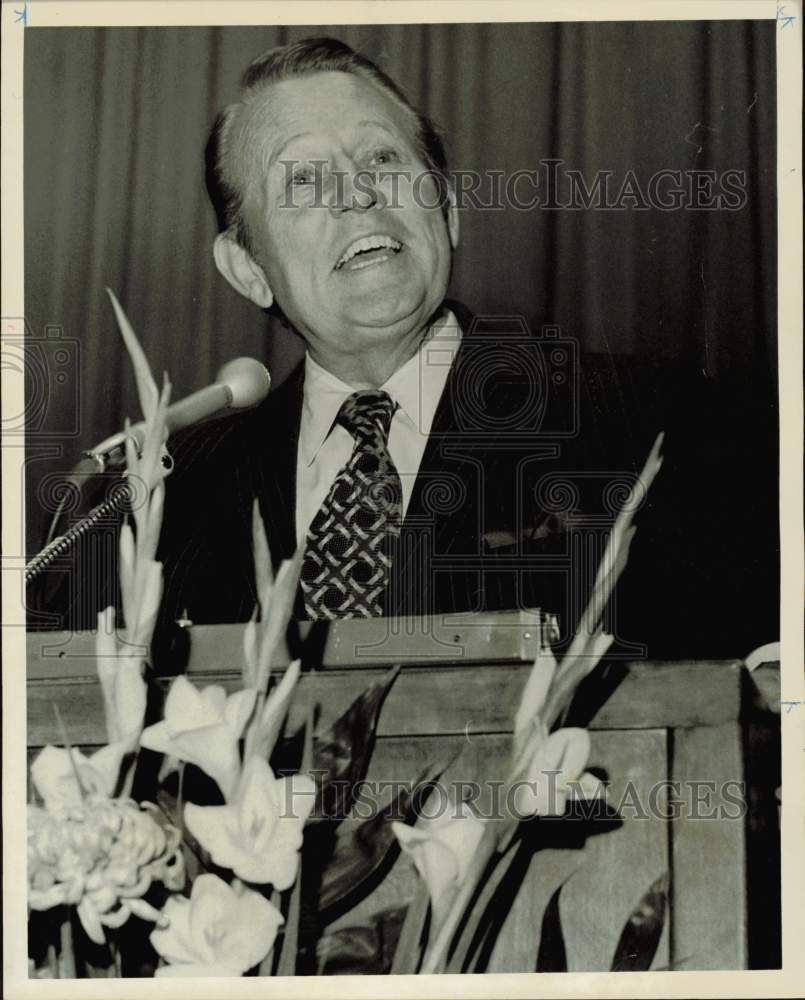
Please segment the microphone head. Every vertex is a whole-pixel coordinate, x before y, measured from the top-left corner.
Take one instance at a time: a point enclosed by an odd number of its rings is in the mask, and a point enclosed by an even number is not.
[[[256,405],[267,396],[271,383],[270,375],[266,367],[255,359],[248,357],[239,357],[228,362],[219,369],[216,382],[226,386],[231,394],[230,408],[247,408]]]

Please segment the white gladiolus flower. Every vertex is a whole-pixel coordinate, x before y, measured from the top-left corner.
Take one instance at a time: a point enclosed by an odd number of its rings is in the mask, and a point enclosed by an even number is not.
[[[166,699],[163,721],[146,728],[140,738],[141,746],[195,764],[216,781],[227,802],[234,794],[240,773],[239,739],[253,710],[256,693],[253,689],[242,690],[227,696],[224,688],[216,685],[209,686],[200,691],[184,677],[180,675],[173,683]]]
[[[247,759],[234,798],[225,806],[201,806],[189,803],[185,807],[184,814],[186,825],[192,834],[211,855],[215,864],[232,870],[240,878],[248,882],[273,885],[276,890],[288,889],[295,881],[298,865],[298,852],[302,845],[302,829],[312,809],[315,799],[315,787],[312,777],[303,774],[277,779],[264,759],[253,755]]]
[[[201,874],[194,882],[190,898],[175,895],[169,899],[162,912],[168,926],[155,930],[150,936],[151,943],[168,965],[157,970],[156,976],[240,976],[263,960],[273,947],[278,928],[283,919],[278,909],[260,894],[241,885],[230,886],[214,874]]]
[[[421,820],[418,826],[414,827],[398,822],[393,822],[392,827],[403,851],[410,856],[428,890],[431,900],[434,927],[439,928],[459,887],[464,881],[470,861],[478,846],[484,831],[484,822],[470,812],[455,816],[449,815],[450,810],[446,810],[433,819]]]
[[[520,779],[514,782],[513,811],[518,817],[563,815],[569,798],[586,798],[598,795],[602,788],[594,777],[584,771],[590,752],[590,737],[586,730],[579,728],[565,728],[556,731],[543,739],[537,741],[530,760],[522,771]]]

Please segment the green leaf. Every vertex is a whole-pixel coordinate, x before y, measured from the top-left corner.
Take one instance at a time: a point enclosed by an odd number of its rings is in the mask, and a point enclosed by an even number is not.
[[[413,823],[434,785],[451,761],[443,761],[426,769],[416,780],[412,789],[403,789],[383,810],[360,824],[353,832],[337,841],[333,856],[323,873],[319,898],[319,912],[324,927],[355,906],[372,892],[386,875],[400,854],[400,846],[393,832],[392,823],[395,819],[408,823]]]
[[[430,899],[427,885],[420,880],[417,885],[413,899],[408,905],[395,950],[390,970],[391,974],[410,975],[418,973],[423,951],[427,942],[426,927],[430,910]]]
[[[312,762],[301,770],[310,772],[317,786],[317,796],[313,812],[304,829],[304,842],[301,855],[301,909],[298,925],[297,974],[315,973],[316,947],[322,927],[317,905],[324,871],[333,855],[338,825],[345,818],[353,803],[358,784],[365,778],[374,746],[376,724],[383,702],[400,669],[395,666],[383,679],[367,688],[329,729],[315,739],[312,752]]]
[[[300,950],[305,947],[302,942],[304,928],[302,926],[302,896],[303,878],[307,874],[304,870],[305,855],[303,850],[300,860],[297,877],[292,887],[283,894],[287,899],[287,909],[282,937],[282,944],[276,972],[276,976],[292,976],[296,974],[300,956]],[[310,770],[313,760],[314,706],[308,706],[304,735],[304,743],[301,770],[302,774]]]
[[[267,691],[270,673],[279,652],[283,648],[289,623],[292,615],[304,550],[300,548],[291,559],[282,561],[275,580],[270,589],[270,599],[268,608],[261,606],[258,646],[258,658],[256,676],[256,686],[261,693]],[[265,600],[265,595],[260,595],[261,602]]]
[[[508,842],[506,848],[492,856],[465,920],[459,927],[459,933],[445,971],[481,973],[486,971],[495,946],[516,898],[528,876],[530,866],[541,864],[540,850],[546,844],[538,822],[520,827],[517,838]],[[547,948],[556,951],[559,891],[575,869],[575,863],[571,872],[564,876],[547,907],[547,926],[543,915],[542,935],[549,934],[543,961],[547,961]],[[571,846],[566,835],[559,835],[567,846]],[[557,908],[555,916],[550,912],[552,901]],[[555,971],[561,971],[558,966],[560,960],[557,953]],[[559,929],[558,940],[563,940]]]
[[[174,795],[169,789],[164,786],[157,791],[154,818],[161,825],[167,823],[182,831],[181,846],[185,864],[186,882],[192,885],[198,875],[208,873],[218,873],[222,870],[214,865],[209,854],[184,826],[182,814],[183,804],[179,796]]]
[[[531,853],[520,840],[509,841],[503,853],[494,852],[488,857],[474,892],[467,902],[467,907],[457,929],[457,937],[453,939],[453,948],[449,951],[445,972],[481,972],[480,964],[487,962],[498,930],[522,881]]]
[[[669,877],[667,872],[652,884],[626,922],[615,950],[610,971],[617,972],[637,972],[649,970],[659,945],[666,917]]]
[[[641,472],[613,525],[588,602],[578,622],[573,640],[558,669],[542,714],[543,722],[550,728],[568,707],[576,688],[595,667],[606,652],[614,638],[604,632],[602,623],[605,609],[627,562],[630,547],[636,530],[631,523],[639,500],[645,497],[661,467],[663,460],[660,454],[664,436],[661,432],[655,440]]]
[[[559,904],[560,896],[564,883],[556,889],[551,897],[543,915],[536,966],[536,972],[567,972],[567,961],[566,950],[562,931]]]
[[[371,924],[340,929],[322,937],[317,944],[317,975],[384,975],[391,971],[393,957],[405,918],[407,906],[399,906],[382,911],[373,916]]]
[[[317,802],[310,823],[317,820],[339,821],[345,817],[354,800],[355,787],[366,775],[374,746],[377,721],[384,701],[401,668],[396,666],[380,681],[367,688],[326,732],[317,737],[314,743],[313,760],[314,777],[318,786]]]
[[[123,309],[111,289],[107,287],[106,290],[112,304],[118,326],[131,360],[134,372],[138,395],[143,416],[147,419],[157,404],[159,393],[145,354],[133,329]]]
[[[259,502],[256,497],[253,502],[252,517],[252,532],[255,572],[255,578],[258,602],[264,614],[268,614],[268,609],[265,603],[270,596],[274,583],[274,577],[270,552],[265,529],[259,506]]]

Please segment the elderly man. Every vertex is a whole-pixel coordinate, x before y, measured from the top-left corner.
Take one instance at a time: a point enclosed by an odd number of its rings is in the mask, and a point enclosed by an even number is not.
[[[305,360],[257,409],[188,430],[170,441],[176,468],[169,479],[160,556],[164,565],[163,621],[229,622],[248,619],[256,600],[251,530],[253,504],[258,500],[275,565],[301,549],[303,560],[296,615],[301,618],[428,614],[537,607],[556,613],[564,636],[571,632],[586,598],[615,512],[659,429],[666,431],[664,468],[637,518],[639,531],[608,624],[629,656],[738,656],[776,636],[779,586],[776,564],[775,413],[761,393],[733,392],[696,372],[683,374],[661,364],[579,365],[575,342],[548,328],[532,336],[518,317],[481,318],[445,299],[459,226],[442,144],[434,127],[378,68],[338,40],[312,39],[266,52],[246,70],[241,100],[220,114],[209,144],[209,180],[220,227],[214,255],[222,275],[257,307],[279,316],[307,345]],[[85,536],[61,599],[43,599],[47,613],[69,606],[64,626],[86,627],[113,597],[102,591],[115,572],[99,572],[101,544]]]
[[[500,353],[507,331],[483,332],[462,309],[444,303],[459,231],[457,208],[446,177],[445,153],[437,132],[384,73],[344,44],[325,37],[271,50],[246,69],[241,100],[220,114],[209,145],[213,193],[221,228],[214,250],[217,268],[236,290],[263,309],[277,311],[306,344],[305,361],[257,411],[193,431],[175,444],[176,467],[165,526],[166,613],[213,621],[247,617],[254,602],[249,530],[252,499],[258,497],[275,562],[304,548],[298,614],[312,618],[432,613],[545,604],[551,572],[539,573],[543,593],[536,593],[521,564],[501,564],[500,552],[514,553],[527,532],[545,541],[558,519],[540,514],[528,492],[538,459],[557,458],[558,446],[544,435],[550,407],[539,347],[510,322],[511,354]],[[553,566],[553,577],[562,582],[567,568]]]
[[[210,185],[219,220],[214,259],[224,277],[256,306],[279,315],[306,343],[306,359],[258,409],[196,429],[176,440],[161,553],[165,568],[164,617],[213,622],[245,620],[255,603],[250,511],[258,498],[275,564],[303,549],[297,617],[396,616],[539,607],[557,614],[564,637],[571,633],[587,598],[614,514],[660,429],[666,430],[666,464],[637,520],[639,533],[608,624],[626,655],[740,655],[776,634],[772,547],[740,502],[741,470],[728,442],[755,440],[764,415],[720,395],[713,385],[659,368],[644,372],[580,371],[574,343],[549,328],[533,336],[518,318],[473,318],[461,305],[444,301],[460,227],[437,129],[375,65],[340,42],[325,37],[274,49],[255,60],[244,74],[242,99],[219,115],[209,146]]]

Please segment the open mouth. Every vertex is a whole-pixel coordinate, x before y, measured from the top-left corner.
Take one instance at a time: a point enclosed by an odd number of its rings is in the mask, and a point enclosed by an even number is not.
[[[335,265],[335,270],[358,270],[390,259],[403,249],[403,244],[386,234],[376,234],[371,236],[361,237],[350,244]]]

